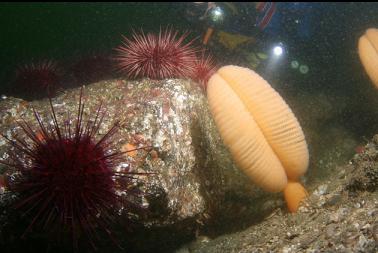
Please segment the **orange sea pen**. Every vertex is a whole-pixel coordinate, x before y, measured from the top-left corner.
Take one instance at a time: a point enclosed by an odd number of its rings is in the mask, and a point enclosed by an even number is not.
[[[304,188],[298,183],[299,177],[306,172],[309,161],[308,149],[303,132],[294,114],[279,94],[260,76],[251,70],[236,66],[225,66],[218,70],[209,80],[207,92],[210,108],[223,141],[229,149],[236,163],[252,181],[265,190],[271,192],[280,192],[285,190],[285,197],[290,211],[295,213],[299,204],[307,194]],[[292,182],[296,182],[293,188]]]
[[[378,88],[378,29],[370,28],[365,33],[365,34],[360,37],[358,44],[358,48],[360,59],[368,75],[376,87]]]

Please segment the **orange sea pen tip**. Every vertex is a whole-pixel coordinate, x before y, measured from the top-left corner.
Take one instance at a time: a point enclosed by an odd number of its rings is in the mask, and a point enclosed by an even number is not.
[[[308,192],[306,190],[303,186],[303,185],[298,182],[289,181],[287,185],[284,190],[284,198],[285,198],[288,209],[291,213],[295,213],[298,209],[301,202],[308,196]]]

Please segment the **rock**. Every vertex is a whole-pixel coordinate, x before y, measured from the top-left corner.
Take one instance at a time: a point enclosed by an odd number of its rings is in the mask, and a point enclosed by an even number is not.
[[[315,189],[314,195],[318,195],[319,196],[323,195],[327,193],[328,185],[324,184],[322,185],[320,185],[317,189],[316,191]]]
[[[367,151],[362,154],[356,159],[354,160],[353,167],[354,171],[353,176],[349,175],[347,179],[349,182],[345,188],[352,194],[358,191],[366,191],[373,192],[377,190],[378,186],[378,164],[375,162],[378,157],[378,153],[376,147],[376,145],[371,142],[366,145],[366,149]]]

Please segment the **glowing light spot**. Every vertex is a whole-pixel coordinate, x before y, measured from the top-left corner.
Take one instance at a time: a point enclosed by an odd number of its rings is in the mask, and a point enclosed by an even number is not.
[[[273,52],[275,56],[281,56],[283,52],[283,48],[280,46],[276,46],[273,48]]]

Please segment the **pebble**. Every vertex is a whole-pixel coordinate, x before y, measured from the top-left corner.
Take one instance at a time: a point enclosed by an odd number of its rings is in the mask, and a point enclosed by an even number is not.
[[[376,144],[378,144],[378,134],[377,134],[373,136],[373,142]]]
[[[211,239],[209,237],[205,236],[198,236],[197,239],[198,242],[203,243],[207,243],[211,241]]]
[[[326,237],[328,238],[332,238],[335,234],[336,228],[337,230],[337,225],[335,224],[331,224],[327,226],[326,231]]]
[[[320,196],[320,197],[317,202],[317,206],[320,207],[324,206],[324,205],[326,202],[326,198],[324,196]]]
[[[329,218],[331,222],[336,222],[334,223],[340,222],[344,220],[346,215],[348,214],[348,209],[346,208],[339,208],[336,213],[332,213]]]
[[[295,245],[290,245],[292,246],[286,246],[283,248],[282,249],[282,253],[289,253],[294,251],[295,249]]]
[[[367,213],[368,216],[372,216],[373,217],[377,215],[378,215],[378,214],[377,210],[371,209],[373,210],[369,210]]]
[[[355,250],[362,250],[367,248],[368,241],[365,237],[364,235],[360,235],[357,243],[357,249]]]
[[[361,208],[361,204],[357,202],[357,203],[354,204],[354,207],[357,208]]]
[[[327,205],[332,206],[337,204],[341,202],[342,198],[343,197],[339,194],[337,193],[335,194],[328,199],[326,203]]]
[[[325,185],[321,185],[315,190],[314,194],[318,196],[320,196],[326,194],[328,189],[328,185],[324,184]]]
[[[360,227],[360,226],[357,222],[352,225],[357,229],[361,228]]]

